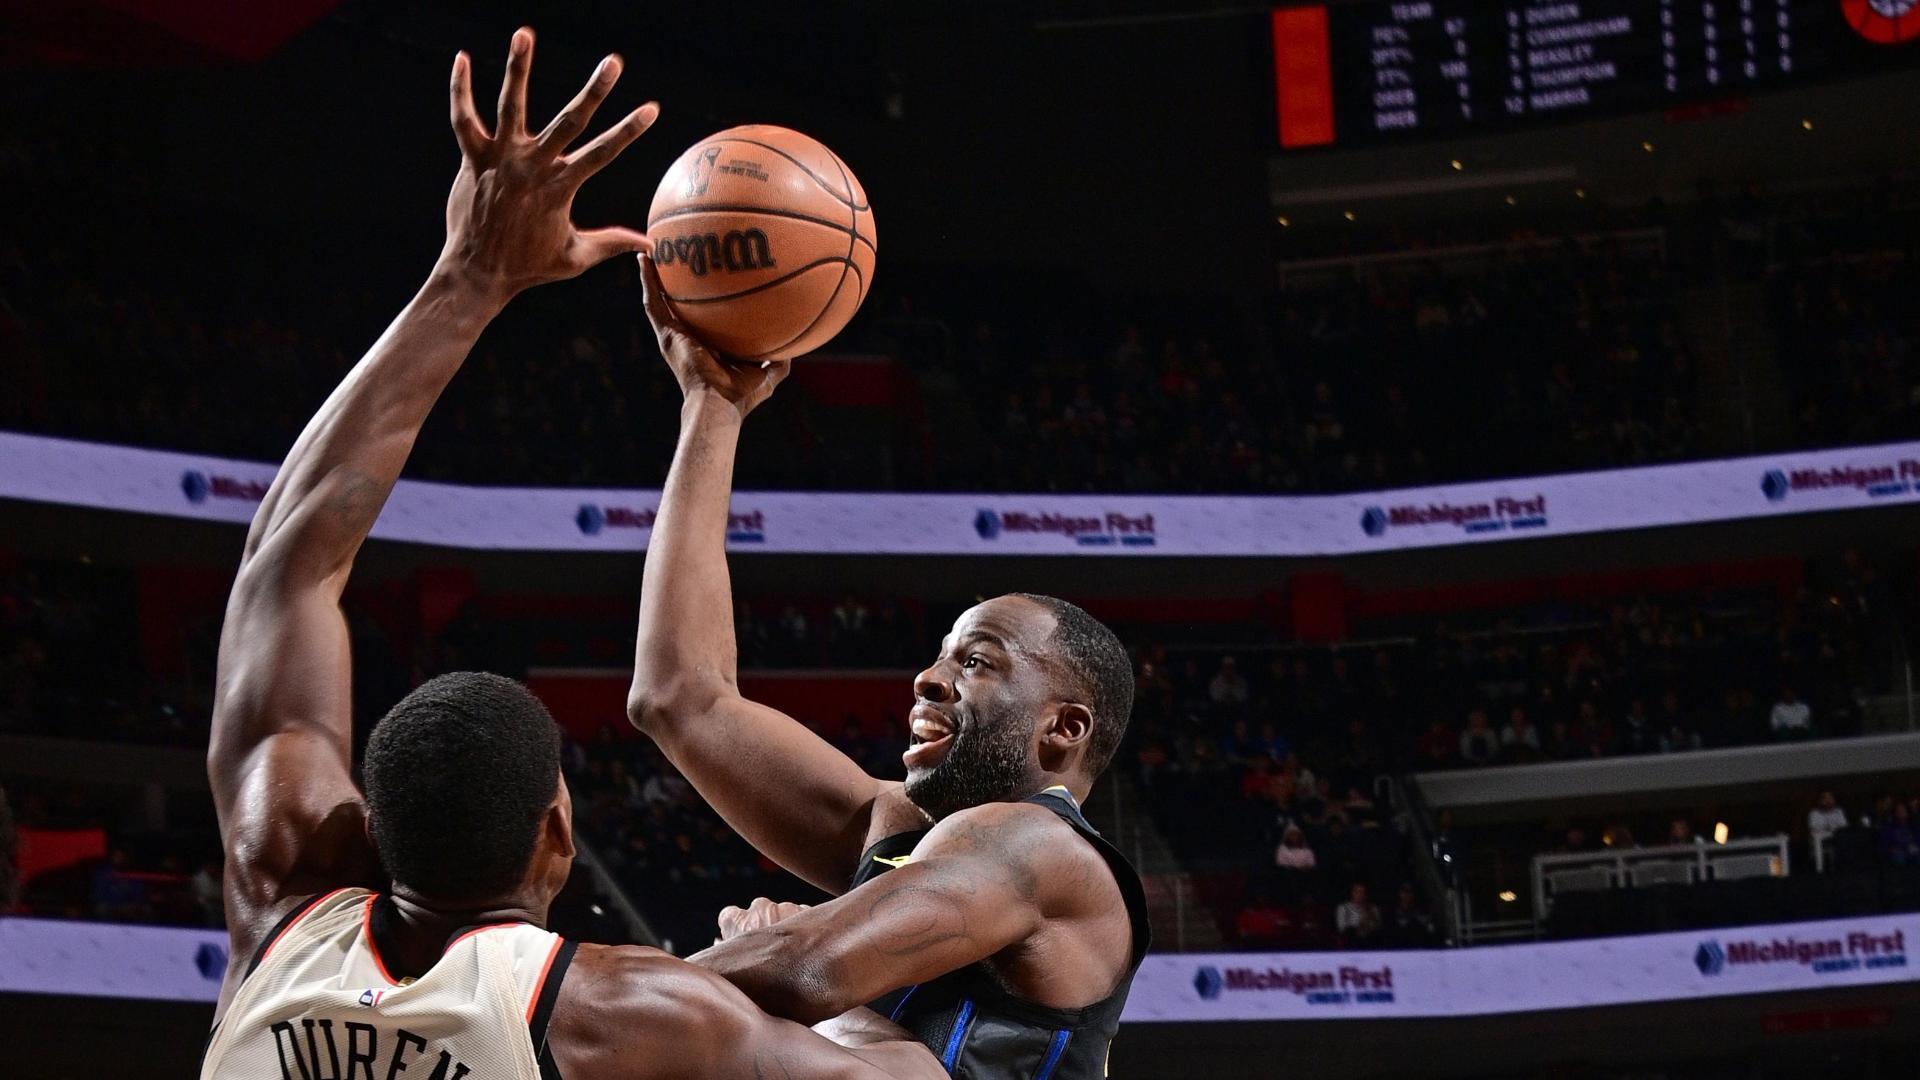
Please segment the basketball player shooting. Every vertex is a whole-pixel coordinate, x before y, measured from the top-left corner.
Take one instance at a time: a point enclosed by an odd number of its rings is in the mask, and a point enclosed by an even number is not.
[[[941,1075],[935,1060],[902,1030],[868,1014],[841,1018],[842,1047],[795,1023],[769,1017],[719,976],[651,949],[574,944],[543,928],[574,857],[571,801],[560,771],[557,727],[537,700],[515,681],[471,672],[438,677],[406,697],[375,727],[365,753],[363,794],[351,776],[349,637],[338,602],[357,553],[394,485],[427,413],[488,323],[519,290],[572,277],[612,255],[644,249],[647,238],[627,228],[575,229],[569,218],[574,192],[649,127],[658,109],[649,103],[569,154],[621,70],[618,57],[604,59],[585,89],[538,135],[523,126],[534,36],[524,28],[513,37],[494,133],[484,130],[471,99],[469,58],[457,57],[451,79],[452,122],[463,160],[446,208],[447,243],[426,284],[326,402],[297,441],[261,505],[248,536],[222,634],[209,769],[227,858],[224,895],[233,948],[201,1074],[205,1080],[396,1080],[512,1080],[753,1076],[864,1078]]]
[[[723,941],[691,959],[723,975],[773,1014],[811,1023],[901,990],[888,1009],[958,1076],[1058,1080],[1101,1077],[1129,986],[1149,939],[1143,892],[1135,871],[1081,816],[1079,806],[1121,742],[1134,694],[1130,658],[1113,633],[1075,605],[1028,593],[990,599],[960,615],[932,664],[914,678],[906,783],[878,781],[792,718],[743,697],[738,690],[730,582],[724,547],[737,442],[744,419],[785,377],[786,362],[734,362],[709,350],[677,319],[649,257],[641,256],[647,311],[684,394],[679,441],[649,542],[629,713],[729,824],[771,859],[838,898],[809,910],[757,901],[751,911],[723,915]]]

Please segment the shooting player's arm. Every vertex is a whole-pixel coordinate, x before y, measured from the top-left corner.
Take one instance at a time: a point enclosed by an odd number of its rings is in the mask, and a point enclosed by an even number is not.
[[[794,719],[739,694],[732,600],[725,542],[738,438],[746,414],[769,395],[788,369],[784,363],[763,366],[719,357],[693,338],[668,307],[651,260],[641,259],[648,307],[662,350],[685,392],[678,443],[648,544],[628,713],[633,723],[654,740],[723,818],[761,852],[830,893],[845,890],[862,850],[875,804],[898,787],[877,780]]]

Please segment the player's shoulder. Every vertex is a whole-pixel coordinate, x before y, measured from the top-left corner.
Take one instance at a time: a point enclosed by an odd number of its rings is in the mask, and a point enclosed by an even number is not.
[[[747,1036],[758,1014],[746,996],[717,975],[657,949],[634,946],[581,945],[576,954],[554,1009],[550,1041],[556,1050],[563,1075],[588,1080],[603,1076],[700,1075],[700,1062]],[[662,1046],[673,1048],[672,1068],[659,1069]]]
[[[1080,837],[1074,828],[1052,811],[1031,801],[987,803],[950,814],[932,828],[915,851],[916,857],[940,854],[980,853],[1015,862],[1055,864],[1098,858],[1098,853]]]
[[[1022,800],[985,803],[956,812],[942,819],[933,831],[949,830],[967,832],[983,830],[1031,834],[1059,831],[1072,834],[1074,829],[1055,812],[1036,802]]]

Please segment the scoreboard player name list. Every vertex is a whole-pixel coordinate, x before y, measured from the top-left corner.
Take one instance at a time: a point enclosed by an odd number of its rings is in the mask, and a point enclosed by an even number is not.
[[[1542,3],[1504,9],[1504,41],[1498,56],[1475,57],[1473,46],[1487,42],[1464,14],[1445,14],[1429,2],[1389,4],[1384,10],[1387,20],[1370,25],[1374,126],[1377,131],[1417,128],[1422,125],[1421,110],[1457,109],[1460,120],[1475,120],[1476,83],[1494,76],[1505,80],[1500,98],[1508,115],[1518,116],[1592,104],[1594,86],[1619,79],[1618,65],[1602,53],[1602,42],[1634,33],[1634,16],[1622,12],[1590,16],[1580,2]],[[1422,93],[1453,92],[1454,101],[1421,101]]]
[[[1600,107],[1655,107],[1683,100],[1738,92],[1794,73],[1795,0],[1562,0],[1496,5],[1470,0],[1423,0],[1351,9],[1365,43],[1372,132],[1387,133],[1546,115]]]

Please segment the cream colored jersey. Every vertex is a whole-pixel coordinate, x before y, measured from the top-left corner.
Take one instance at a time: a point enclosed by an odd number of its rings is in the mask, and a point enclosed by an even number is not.
[[[388,974],[375,941],[378,893],[343,888],[302,905],[268,937],[209,1042],[200,1080],[540,1080],[558,1077],[544,1046],[546,1026],[574,946],[553,933],[526,923],[504,923],[470,929],[453,938],[431,969],[417,979],[396,980]]]

